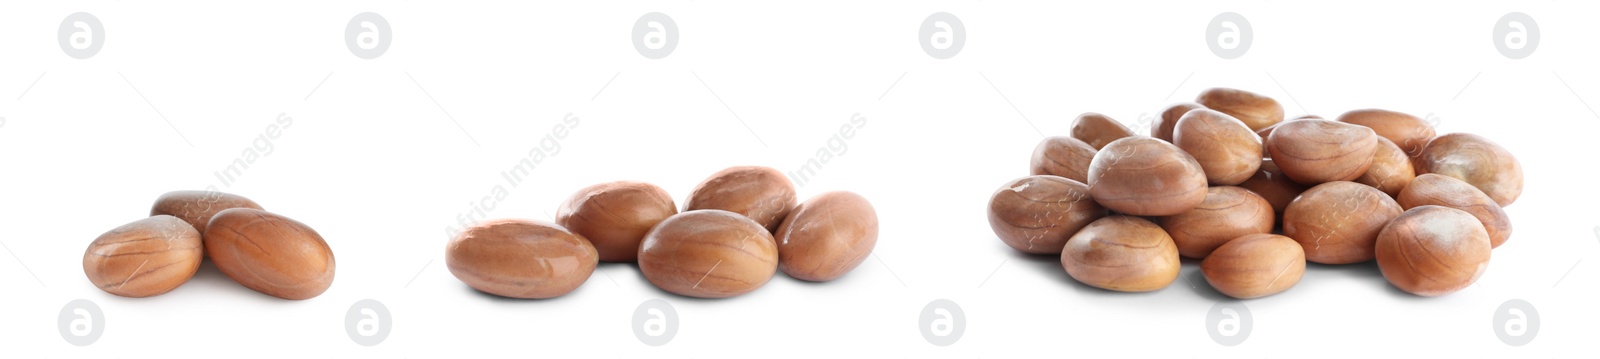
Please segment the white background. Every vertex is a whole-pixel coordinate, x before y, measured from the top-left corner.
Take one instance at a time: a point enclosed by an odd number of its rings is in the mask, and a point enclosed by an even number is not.
[[[725,1],[515,3],[423,1],[287,2],[12,2],[0,6],[0,244],[0,331],[0,356],[97,357],[454,357],[486,354],[521,357],[1118,356],[1278,357],[1422,354],[1504,357],[1592,356],[1600,318],[1600,244],[1594,157],[1600,97],[1600,28],[1595,4],[1578,2],[1345,2],[1336,6],[1254,1],[1103,4],[987,1],[746,3]],[[1193,262],[1170,288],[1146,294],[1113,293],[1076,284],[1054,258],[1017,255],[992,235],[983,213],[992,190],[1025,173],[1028,155],[1043,135],[1066,134],[1072,116],[1092,110],[1130,124],[1212,86],[1238,87],[1276,97],[1291,116],[1378,107],[1440,118],[1440,131],[1482,133],[1518,155],[1526,172],[1525,192],[1509,210],[1516,231],[1475,286],[1441,298],[1420,298],[1392,289],[1372,265],[1311,266],[1298,286],[1277,296],[1246,302],[1254,316],[1252,335],[1240,346],[1219,346],[1206,334],[1206,313],[1221,297],[1207,287]],[[882,230],[874,256],[841,281],[810,285],[779,275],[755,293],[726,300],[685,299],[654,289],[630,265],[604,264],[578,291],[553,300],[508,300],[476,293],[450,275],[442,261],[445,233],[568,113],[582,119],[561,147],[488,216],[548,219],[565,196],[592,183],[628,179],[658,183],[681,201],[698,181],[724,167],[749,164],[796,170],[857,112],[870,121],[800,192],[802,199],[827,190],[854,190],[875,202]],[[172,293],[140,300],[117,297],[93,288],[82,273],[81,252],[101,232],[145,216],[154,198],[168,190],[204,188],[282,112],[295,120],[239,181],[223,188],[315,227],[337,253],[337,278],[325,295],[304,301],[283,301],[244,289],[209,266]],[[1243,14],[1256,30],[1253,47],[1240,59],[1221,60],[1205,47],[1206,22],[1225,10]],[[661,348],[640,344],[629,326],[634,307],[656,297],[674,304],[682,320],[676,339]],[[88,347],[71,346],[58,334],[56,316],[68,300],[89,298],[106,312],[104,337]],[[358,346],[344,333],[344,313],[354,302],[369,298],[385,303],[395,318],[389,338],[375,347]],[[1490,34],[1496,19],[1515,10],[1535,17],[1542,36],[1532,57],[1511,61],[1495,50]],[[917,27],[930,13],[958,15],[968,31],[966,48],[951,60],[932,59],[918,46]],[[68,13],[91,12],[105,25],[104,48],[90,60],[71,59],[57,46],[56,29]],[[964,336],[947,348],[929,344],[918,331],[918,310],[940,297],[960,304],[968,321]],[[672,55],[653,61],[635,51],[629,39],[634,20],[656,10],[670,15],[682,33]],[[362,11],[382,14],[394,30],[389,51],[373,61],[353,56],[344,43],[344,25]],[[1513,348],[1495,338],[1493,311],[1509,298],[1535,304],[1543,323],[1533,343]]]

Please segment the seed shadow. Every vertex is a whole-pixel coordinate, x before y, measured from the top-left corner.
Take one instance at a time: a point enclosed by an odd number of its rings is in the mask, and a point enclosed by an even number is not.
[[[1220,292],[1207,281],[1199,267],[1201,260],[1188,258],[1183,258],[1183,269],[1177,281],[1182,285],[1186,287],[1192,292],[1212,302],[1241,301],[1247,300],[1234,298]]]
[[[633,279],[643,281],[642,274],[640,274],[636,263],[632,262],[600,262],[595,269],[595,273],[591,274],[591,280],[595,280],[602,281],[602,283],[612,285],[619,288],[623,286],[619,280],[619,275],[623,275],[632,276]]]
[[[1353,278],[1379,285],[1383,286],[1383,292],[1396,299],[1412,301],[1418,301],[1427,299],[1427,297],[1417,295],[1406,292],[1391,284],[1383,275],[1375,260],[1358,263],[1333,265],[1307,262],[1307,274],[1314,272],[1330,273],[1343,277]]]
[[[168,293],[158,296],[167,296],[181,292],[208,292],[202,295],[210,297],[215,296],[215,292],[226,292],[241,298],[256,299],[264,303],[291,303],[300,301],[282,299],[258,292],[239,283],[226,275],[211,261],[208,259],[203,261],[193,276],[183,284]]]
[[[1405,291],[1385,281],[1382,284],[1386,292],[1396,299],[1414,301],[1422,301],[1428,299],[1428,297],[1413,294]]]
[[[1364,262],[1348,264],[1324,264],[1311,262],[1307,262],[1307,272],[1315,271],[1338,274],[1344,276],[1362,279],[1369,279],[1384,280],[1382,273],[1374,260]]]
[[[816,281],[797,278],[783,271],[780,266],[772,280],[786,280],[801,286],[808,287],[847,287],[856,281],[866,281],[867,276],[858,273],[862,270],[862,267],[867,266],[870,262],[864,262],[859,265],[851,269],[839,277],[829,280]],[[901,282],[886,282],[893,284],[897,284]]]
[[[1070,276],[1062,266],[1061,257],[1059,254],[1034,254],[1026,253],[1014,250],[1008,250],[1010,261],[1021,264],[1029,270],[1033,272],[1041,274],[1056,282],[1074,286],[1093,287],[1085,285]]]

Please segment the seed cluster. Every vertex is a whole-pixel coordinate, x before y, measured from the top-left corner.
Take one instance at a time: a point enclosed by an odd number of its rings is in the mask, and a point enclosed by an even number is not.
[[[152,207],[151,216],[113,229],[94,240],[84,254],[84,270],[91,282],[106,292],[126,297],[147,297],[169,292],[192,278],[204,258],[210,258],[220,271],[233,280],[253,290],[284,299],[299,300],[319,296],[331,286],[335,267],[332,251],[321,236],[303,223],[263,210],[260,205],[242,196],[212,191],[175,191],[161,195]]]
[[[636,263],[645,278],[660,289],[680,295],[705,298],[724,298],[748,293],[764,285],[780,270],[794,278],[807,281],[829,281],[841,277],[863,262],[876,244],[879,229],[876,213],[868,200],[852,192],[826,192],[797,205],[796,191],[788,178],[770,167],[740,166],[722,170],[696,186],[680,213],[670,194],[654,184],[631,181],[606,182],[581,189],[558,208],[555,223],[515,219],[484,222],[467,229],[447,245],[446,263],[453,274],[471,287],[490,294],[520,298],[551,298],[569,293],[588,279],[600,261]]]
[[[1461,133],[1438,135],[1432,125],[1416,116],[1387,110],[1367,109],[1348,111],[1333,121],[1310,115],[1286,120],[1281,105],[1269,97],[1237,89],[1212,88],[1199,95],[1195,103],[1171,104],[1152,125],[1148,136],[1138,134],[1104,114],[1087,113],[1075,119],[1069,136],[1048,137],[1033,150],[1029,176],[1010,181],[993,193],[987,216],[996,236],[1016,250],[1033,254],[1059,254],[1066,273],[1082,283],[1111,290],[1136,292],[1163,289],[1178,277],[1180,257],[1198,259],[1206,280],[1221,293],[1238,298],[1256,298],[1283,292],[1299,282],[1308,261],[1325,264],[1376,262],[1386,279],[1401,290],[1424,296],[1444,295],[1468,286],[1486,270],[1490,251],[1510,238],[1512,224],[1503,210],[1522,193],[1522,166],[1506,149],[1483,137]]]

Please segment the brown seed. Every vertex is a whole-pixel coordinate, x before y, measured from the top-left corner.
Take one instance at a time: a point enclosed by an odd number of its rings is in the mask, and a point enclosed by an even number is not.
[[[839,278],[860,265],[867,257],[875,246],[878,235],[878,218],[871,204],[863,197],[852,192],[836,191],[818,195],[796,207],[780,227],[776,238],[780,269],[793,278],[809,281],[827,281]]]
[[[1502,245],[1512,234],[1512,222],[1501,206],[1486,194],[1469,184],[1457,179],[1436,174],[1425,174],[1418,177],[1397,196],[1397,203],[1406,210],[1426,205],[1434,205],[1452,208],[1467,212],[1479,220],[1485,228],[1490,239],[1492,248]]]
[[[698,210],[684,212],[670,217],[651,230],[641,245],[638,257],[640,270],[649,282],[666,291],[685,296],[705,298],[724,298],[745,294],[766,284],[776,272],[779,258],[773,236],[753,220],[735,213],[719,210]]]
[[[454,276],[476,290],[495,295],[516,298],[550,298],[564,295],[576,289],[591,276],[597,265],[597,250],[591,243],[580,235],[549,222],[515,219],[502,219],[483,222],[468,228],[450,241],[446,248],[446,265]]]
[[[1462,133],[1453,133],[1440,136],[1428,143],[1419,159],[1418,173],[1433,173],[1447,176],[1462,180],[1478,188],[1503,207],[1509,206],[1521,195],[1523,184],[1523,177],[1521,164],[1509,151],[1484,137]]]
[[[989,205],[988,217],[991,227],[1003,242],[1015,249],[1026,253],[1039,254],[1058,254],[1071,236],[1090,223],[1107,215],[1107,211],[1091,199],[1087,185],[1073,180],[1055,176],[1040,175],[1025,177],[1009,182],[994,192]]]
[[[1238,186],[1258,194],[1270,203],[1275,212],[1280,216],[1291,202],[1309,188],[1285,177],[1271,158],[1265,159],[1255,175]]]
[[[1272,131],[1268,139],[1270,156],[1285,175],[1299,183],[1313,185],[1335,181],[1351,181],[1365,173],[1372,164],[1378,143],[1376,134],[1369,128],[1326,120],[1299,120],[1287,122]]]
[[[1150,137],[1136,136],[1112,142],[1096,154],[1091,163],[1088,183],[1092,197],[1104,207],[1125,214],[1141,216],[1166,216],[1179,214],[1194,208],[1205,199],[1207,184],[1205,174],[1195,159],[1172,144]]]
[[[217,213],[208,224],[203,239],[206,254],[224,274],[248,288],[280,298],[298,300],[316,297],[328,289],[334,279],[335,261],[330,248],[319,234],[301,222],[262,210],[243,208],[232,208]]]
[[[1438,296],[1451,293],[1469,286],[1481,276],[1487,267],[1491,252],[1488,234],[1478,220],[1464,211],[1440,206],[1420,206],[1406,211],[1383,229],[1376,244],[1377,263],[1384,277],[1395,286],[1407,292],[1423,296]]]
[[[1030,165],[1030,175],[1055,175],[1081,182],[1087,181],[1087,173],[1089,165],[1097,150],[1080,140],[1064,136],[1053,136],[1042,140],[1033,153]]]
[[[1223,88],[1212,88],[1204,91],[1198,96],[1196,102],[1205,107],[1228,114],[1244,122],[1253,132],[1280,122],[1284,119],[1284,113],[1280,104],[1271,98],[1242,90]]]
[[[1071,137],[1081,140],[1097,150],[1101,149],[1107,144],[1118,139],[1134,136],[1133,132],[1123,124],[1107,116],[1091,112],[1080,115],[1072,122],[1070,131]]]
[[[1173,142],[1173,132],[1180,118],[1185,114],[1192,110],[1206,108],[1198,104],[1186,102],[1169,105],[1155,120],[1150,129],[1151,133],[1150,136],[1169,142]]]
[[[1415,177],[1415,173],[1409,157],[1396,145],[1386,138],[1378,137],[1378,144],[1371,167],[1360,177],[1354,181],[1374,187],[1393,197],[1398,195]]]
[[[1271,158],[1270,143],[1271,142],[1267,141],[1271,133],[1277,128],[1288,122],[1309,119],[1321,119],[1320,117],[1313,115],[1305,115],[1300,117],[1286,120],[1282,122],[1256,130],[1256,133],[1262,142],[1263,156],[1265,158]]]
[[[725,169],[713,175],[695,187],[685,205],[683,212],[706,209],[715,209],[733,212],[750,218],[767,229],[769,233],[774,232],[798,201],[794,187],[790,180],[780,172],[770,167],[754,166],[738,166]]]
[[[1269,234],[1251,234],[1230,241],[1220,247],[1201,263],[1201,270],[1208,283],[1223,294],[1236,298],[1249,299],[1264,297],[1285,291],[1297,284],[1304,273],[1306,265],[1305,253],[1299,243],[1285,236]]]
[[[1172,143],[1193,157],[1201,167],[1211,185],[1237,185],[1252,176],[1261,164],[1263,151],[1261,139],[1242,122],[1224,113],[1207,109],[1196,109],[1182,116],[1175,129]]]
[[[1374,258],[1374,244],[1383,226],[1402,212],[1398,204],[1390,197],[1377,189],[1353,182],[1337,181],[1316,186],[1306,191],[1285,209],[1283,224],[1283,233],[1299,242],[1305,250],[1307,260],[1325,264],[1346,264],[1367,261]]]
[[[1255,130],[1261,140],[1265,142],[1268,138],[1273,130],[1284,123],[1292,121],[1305,120],[1323,120],[1322,117],[1315,115],[1300,115],[1302,116],[1287,119],[1275,124]]]
[[[129,297],[146,297],[166,293],[180,286],[195,274],[202,260],[203,252],[200,233],[179,218],[167,215],[156,215],[117,227],[101,235],[90,244],[83,257],[83,265],[85,273],[91,282],[98,288],[112,294]]]
[[[647,232],[659,222],[677,213],[676,206],[671,197],[664,189],[648,183],[628,181],[620,181],[594,185],[580,190],[567,200],[556,212],[556,223],[588,240],[596,248],[600,261],[617,262],[632,262],[636,260],[639,244]]]
[[[1173,239],[1181,256],[1193,258],[1205,258],[1224,243],[1249,234],[1270,233],[1275,225],[1275,216],[1271,205],[1259,195],[1239,187],[1227,186],[1209,187],[1205,200],[1198,207],[1185,213],[1159,219],[1158,223]]]
[[[1371,128],[1378,136],[1388,139],[1399,147],[1408,156],[1418,155],[1428,142],[1435,137],[1435,129],[1423,119],[1407,114],[1393,111],[1377,109],[1361,109],[1347,112],[1338,117],[1337,121]]]
[[[183,190],[168,192],[158,197],[150,212],[150,216],[165,215],[170,215],[183,220],[188,223],[198,232],[204,232],[206,226],[210,220],[216,213],[226,209],[239,208],[263,209],[259,204],[247,198],[237,195],[214,191]]]
[[[1140,292],[1157,290],[1167,286],[1177,278],[1180,266],[1179,255],[1171,238],[1158,226],[1144,219],[1128,216],[1117,215],[1103,218],[1092,223],[1071,238],[1062,252],[1062,265],[1070,276],[1087,285],[1110,290],[1129,292]]]

